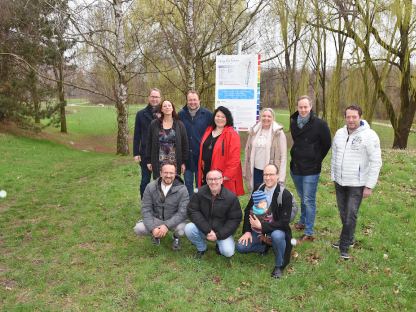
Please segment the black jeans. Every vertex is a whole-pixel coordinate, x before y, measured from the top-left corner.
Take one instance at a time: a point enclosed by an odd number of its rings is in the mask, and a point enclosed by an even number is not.
[[[336,183],[335,182],[336,195],[337,203],[342,223],[342,229],[340,237],[339,246],[341,252],[347,252],[349,247],[353,242],[358,212],[363,196],[363,191],[364,187],[358,187],[342,186]]]
[[[146,164],[142,161],[140,161],[141,173],[140,192],[140,197],[143,198],[143,194],[146,187],[149,183],[151,178],[151,171],[149,171]]]

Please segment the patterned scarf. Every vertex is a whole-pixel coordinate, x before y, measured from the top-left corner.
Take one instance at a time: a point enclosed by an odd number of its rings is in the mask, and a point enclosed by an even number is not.
[[[298,114],[297,121],[297,126],[301,129],[303,128],[306,123],[310,120],[310,112],[306,117],[302,117],[299,115]]]

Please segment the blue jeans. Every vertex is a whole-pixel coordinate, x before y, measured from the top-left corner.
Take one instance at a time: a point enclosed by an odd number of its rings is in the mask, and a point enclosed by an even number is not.
[[[335,182],[335,186],[337,203],[342,223],[342,230],[340,236],[339,247],[341,252],[347,252],[349,247],[353,242],[358,212],[363,196],[363,187],[354,187],[342,186],[336,183]]]
[[[275,230],[270,234],[272,241],[272,246],[275,256],[275,266],[279,267],[283,267],[283,261],[286,247],[285,232],[279,230]],[[239,253],[248,253],[255,252],[259,253],[265,251],[266,245],[262,243],[262,241],[258,238],[259,234],[253,231],[252,232],[252,242],[247,245],[248,246],[238,243],[236,248]]]
[[[150,182],[151,176],[151,171],[149,171],[146,165],[143,161],[140,161],[141,173],[140,191],[140,195],[142,199],[143,198],[143,194],[146,187]]]
[[[198,251],[203,251],[207,250],[206,237],[204,233],[200,231],[194,223],[188,223],[185,227],[185,234],[194,246],[195,245]],[[218,244],[219,250],[222,255],[226,257],[232,257],[235,251],[235,245],[233,237],[229,235],[229,237],[223,240],[217,240],[216,243]]]
[[[198,180],[197,177],[197,172],[194,172],[190,170],[186,169],[184,175],[185,185],[188,191],[189,197],[190,197],[193,195],[194,191],[194,180],[196,184]]]
[[[313,235],[314,231],[313,231],[316,213],[316,196],[319,179],[320,174],[304,176],[298,175],[294,175],[291,171],[291,176],[296,188],[299,197],[301,201],[301,214],[299,222],[300,224],[304,224],[305,226],[304,234],[309,236]]]

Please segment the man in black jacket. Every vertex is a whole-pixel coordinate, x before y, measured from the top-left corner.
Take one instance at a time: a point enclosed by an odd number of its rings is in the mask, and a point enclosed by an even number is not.
[[[327,123],[316,116],[312,110],[312,104],[311,99],[307,96],[302,96],[298,99],[297,106],[297,111],[291,116],[290,123],[290,128],[293,140],[293,145],[290,152],[291,153],[290,172],[299,196],[301,200],[301,214],[300,219],[295,225],[296,230],[304,230],[304,234],[299,241],[301,242],[314,240],[313,232],[316,212],[316,195],[322,163],[331,146],[331,135]]]
[[[272,218],[270,222],[265,221],[261,222],[255,215],[250,213],[253,206],[253,198],[251,197],[244,214],[243,233],[238,242],[237,247],[237,252],[244,253],[256,252],[262,254],[266,252],[269,247],[264,243],[270,239],[275,256],[275,264],[271,276],[278,279],[282,276],[283,270],[290,260],[290,255],[292,247],[291,242],[291,230],[289,224],[292,211],[292,195],[288,190],[284,189],[282,199],[282,204],[279,206],[277,198],[280,192],[278,169],[274,164],[269,164],[264,168],[263,175],[264,182],[259,189],[265,192],[268,206],[268,212],[272,214]]]
[[[150,92],[148,99],[148,105],[143,109],[137,112],[135,120],[134,136],[133,143],[133,152],[134,160],[140,164],[141,170],[140,197],[143,198],[143,194],[145,189],[151,178],[151,173],[148,169],[144,161],[145,156],[146,152],[146,144],[148,136],[148,133],[151,121],[156,118],[156,113],[159,105],[161,101],[161,91],[156,88],[152,88]]]
[[[222,186],[223,178],[221,171],[215,170],[210,170],[207,175],[207,185],[202,186],[192,197],[187,208],[189,220],[193,223],[188,223],[185,228],[185,233],[188,239],[196,246],[197,250],[196,257],[200,258],[206,252],[207,248],[206,240],[216,242],[216,252],[226,257],[231,257],[235,251],[235,244],[232,236],[238,228],[242,218],[242,213],[239,201],[236,195]]]

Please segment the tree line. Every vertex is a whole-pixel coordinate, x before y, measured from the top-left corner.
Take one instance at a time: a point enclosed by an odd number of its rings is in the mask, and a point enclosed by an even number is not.
[[[333,133],[342,121],[343,107],[356,102],[363,107],[365,119],[371,122],[376,117],[387,117],[394,130],[393,148],[406,148],[416,109],[416,84],[412,63],[415,53],[415,6],[411,0],[324,0],[260,0],[254,1],[232,0],[110,0],[103,1],[35,0],[0,0],[2,9],[0,13],[0,123],[11,120],[25,126],[42,129],[41,120],[45,119],[61,128],[61,132],[67,132],[65,110],[67,94],[81,91],[101,102],[113,103],[117,112],[117,154],[128,155],[128,103],[143,103],[150,88],[156,86],[177,105],[184,105],[186,92],[191,89],[198,91],[204,104],[210,108],[214,105],[215,79],[215,56],[219,54],[234,54],[241,50],[243,54],[260,53],[262,60],[261,101],[263,106],[288,108],[292,114],[296,108],[296,97],[309,93],[314,99],[314,110],[327,121]]]

